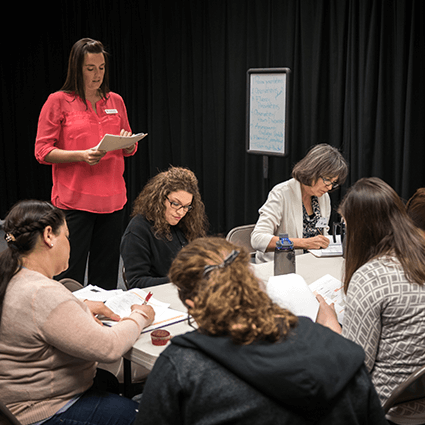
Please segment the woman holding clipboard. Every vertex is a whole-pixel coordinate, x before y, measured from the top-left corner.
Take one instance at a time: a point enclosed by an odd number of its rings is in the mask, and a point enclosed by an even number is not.
[[[89,283],[108,289],[116,289],[119,264],[119,246],[122,230],[122,210],[127,200],[124,176],[124,157],[134,155],[137,149],[137,144],[121,149],[108,152],[95,149],[105,134],[131,136],[131,129],[129,124],[125,105],[121,96],[110,91],[108,85],[108,56],[101,42],[86,38],[75,42],[70,54],[66,81],[61,90],[50,95],[42,109],[39,119],[35,148],[35,156],[40,163],[52,165],[53,186],[51,200],[55,206],[65,211],[70,234],[71,254],[68,270],[58,278],[70,277],[83,284],[87,260],[89,255],[88,279]]]

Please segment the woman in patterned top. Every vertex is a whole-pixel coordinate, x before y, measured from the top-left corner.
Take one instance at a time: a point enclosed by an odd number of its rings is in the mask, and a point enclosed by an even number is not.
[[[348,165],[338,149],[327,144],[319,144],[310,149],[307,155],[294,166],[292,173],[292,179],[276,185],[269,194],[266,202],[259,211],[259,218],[251,236],[251,244],[257,251],[256,258],[258,262],[273,260],[273,252],[280,233],[287,233],[298,253],[302,253],[302,250],[326,248],[330,242],[316,225],[321,216],[326,220],[326,225],[330,219],[331,209],[330,199],[328,192],[344,183],[348,173]]]
[[[321,306],[317,321],[340,333],[363,347],[366,354],[365,362],[382,403],[386,401],[397,386],[408,378],[410,374],[425,363],[425,241],[422,234],[408,216],[403,203],[395,191],[387,184],[378,178],[362,178],[347,193],[338,210],[346,221],[346,257],[344,281],[344,288],[346,295],[346,306],[342,330],[331,307],[318,295]],[[418,421],[409,421],[410,424],[425,423],[425,403],[410,403],[391,410],[388,418],[395,423],[405,423],[406,416],[413,416]],[[422,412],[422,417],[418,419],[418,412]]]

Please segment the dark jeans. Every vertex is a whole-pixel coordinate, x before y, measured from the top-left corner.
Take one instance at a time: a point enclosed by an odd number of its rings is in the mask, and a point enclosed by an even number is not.
[[[66,411],[46,421],[43,425],[113,425],[128,425],[132,424],[137,413],[138,403],[128,398],[98,390],[93,387],[89,390],[74,404]]]
[[[84,279],[88,257],[88,283],[94,285],[107,289],[116,289],[118,280],[120,252],[120,244],[122,233],[123,210],[108,214],[100,214],[74,210],[64,210],[70,235],[71,250],[68,269],[55,278],[59,280],[63,278],[72,278],[84,285]]]
[[[137,413],[138,404],[130,399],[118,395],[119,391],[119,383],[117,378],[111,372],[101,369],[97,369],[96,376],[92,387],[73,405],[66,411],[46,421],[43,425],[53,425],[57,424],[68,425],[77,425],[81,424],[90,425],[123,425],[132,424]]]

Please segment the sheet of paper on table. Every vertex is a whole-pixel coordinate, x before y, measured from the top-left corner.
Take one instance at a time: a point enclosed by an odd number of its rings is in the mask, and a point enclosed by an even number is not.
[[[104,302],[113,297],[122,293],[123,293],[123,289],[110,290],[106,290],[97,286],[90,284],[79,290],[73,292],[73,295],[80,299],[85,299],[93,301],[100,301]]]
[[[114,135],[106,134],[102,139],[98,145],[92,149],[99,150],[110,151],[114,150],[127,148],[131,146],[135,143],[141,140],[149,134],[146,133],[140,133],[130,136],[126,136]]]
[[[114,312],[122,317],[128,317],[131,313],[131,306],[135,304],[141,305],[149,293],[139,288],[134,288],[127,291],[123,291],[122,293],[108,299],[105,303],[106,306],[110,308]],[[169,306],[169,304],[160,301],[152,297],[151,297],[148,303],[155,311],[155,317],[157,318],[167,310]]]
[[[343,249],[341,241],[341,235],[336,235],[335,237],[336,241],[334,243],[333,236],[331,235],[327,235],[326,237],[328,238],[330,242],[327,248],[325,249],[317,249],[319,250],[309,249],[308,251],[317,257],[342,256],[343,254]]]

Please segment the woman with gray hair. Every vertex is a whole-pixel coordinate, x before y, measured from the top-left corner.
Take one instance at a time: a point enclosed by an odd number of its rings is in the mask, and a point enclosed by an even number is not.
[[[327,144],[320,144],[312,147],[305,157],[294,166],[292,173],[293,178],[277,185],[270,191],[267,201],[259,210],[260,215],[251,236],[251,244],[257,251],[256,262],[273,261],[273,253],[280,233],[287,233],[298,254],[301,250],[327,248],[329,241],[322,233],[321,229],[315,226],[319,219],[324,218],[328,224],[331,212],[330,198],[328,192],[335,189],[340,185],[344,183],[348,173],[348,164],[338,149]]]

